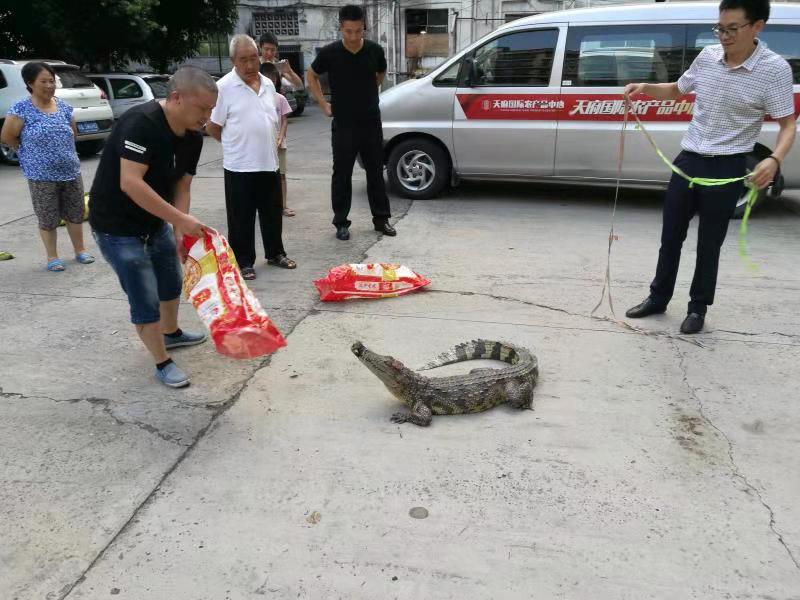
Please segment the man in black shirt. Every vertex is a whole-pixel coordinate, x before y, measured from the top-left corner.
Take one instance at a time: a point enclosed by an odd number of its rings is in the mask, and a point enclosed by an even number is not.
[[[179,259],[185,257],[182,236],[202,237],[205,226],[189,214],[191,181],[196,169],[202,147],[202,137],[199,131],[208,119],[217,99],[216,83],[207,73],[194,67],[185,67],[178,70],[169,81],[167,99],[133,107],[119,119],[106,143],[90,193],[90,221],[94,236],[105,258],[113,268],[129,300],[132,324],[156,363],[156,378],[169,387],[185,387],[190,379],[169,359],[168,349],[202,343],[207,336],[182,331],[178,326],[177,319],[182,281],[182,271]]]
[[[346,5],[339,12],[340,27],[342,39],[321,49],[307,72],[308,88],[326,115],[333,117],[332,128],[333,169],[332,184],[333,225],[337,228],[336,237],[341,240],[349,239],[349,214],[352,196],[352,173],[356,156],[360,153],[367,178],[367,192],[375,230],[391,236],[397,235],[395,229],[389,224],[390,206],[383,177],[383,140],[378,95],[387,67],[384,51],[381,46],[364,38],[364,12],[359,6]],[[318,76],[328,73],[332,102],[328,103],[323,96]]]

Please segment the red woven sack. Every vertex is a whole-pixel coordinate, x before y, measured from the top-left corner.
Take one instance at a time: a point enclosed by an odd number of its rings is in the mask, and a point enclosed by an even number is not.
[[[399,296],[411,292],[429,284],[431,282],[417,274],[407,267],[402,265],[383,263],[372,263],[370,264],[346,264],[331,268],[326,277],[314,281],[322,301],[340,301],[353,298],[386,298]]]
[[[242,278],[233,253],[226,239],[216,231],[208,230],[202,239],[184,237],[184,246],[189,250],[184,265],[183,290],[194,306],[200,318],[208,328],[215,347],[219,353],[233,358],[250,359],[271,353],[286,345],[284,338],[266,314],[255,295],[251,292]]]

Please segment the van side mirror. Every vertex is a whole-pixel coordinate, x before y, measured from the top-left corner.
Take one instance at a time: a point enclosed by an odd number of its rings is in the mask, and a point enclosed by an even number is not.
[[[464,59],[464,74],[463,78],[465,87],[470,87],[474,86],[478,79],[477,69],[475,63],[474,57],[470,56]]]

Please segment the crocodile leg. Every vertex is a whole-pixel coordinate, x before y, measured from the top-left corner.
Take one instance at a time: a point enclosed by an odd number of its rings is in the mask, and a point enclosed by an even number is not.
[[[517,381],[508,381],[505,386],[505,392],[508,403],[513,407],[519,409],[532,409],[533,397],[533,387],[530,381],[519,382]]]
[[[414,405],[410,413],[402,412],[395,413],[391,419],[392,422],[399,423],[409,422],[419,426],[429,426],[432,419],[432,412],[430,407],[422,401],[417,401]]]

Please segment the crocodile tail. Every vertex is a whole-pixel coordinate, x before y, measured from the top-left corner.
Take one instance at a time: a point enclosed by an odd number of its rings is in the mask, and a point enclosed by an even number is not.
[[[465,361],[479,359],[490,359],[502,361],[512,365],[517,364],[520,358],[520,353],[512,345],[496,341],[479,339],[457,345],[450,351],[441,354],[418,370],[428,370]]]

